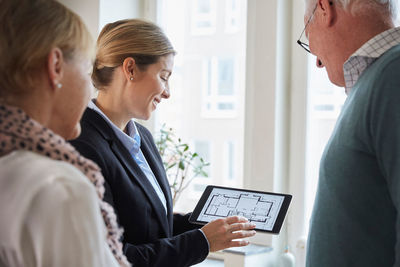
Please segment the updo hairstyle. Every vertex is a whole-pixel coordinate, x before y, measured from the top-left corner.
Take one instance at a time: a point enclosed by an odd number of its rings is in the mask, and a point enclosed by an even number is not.
[[[93,86],[100,90],[111,83],[112,77],[115,68],[121,66],[126,58],[130,57],[134,58],[136,64],[141,71],[144,71],[148,65],[158,62],[160,57],[170,54],[176,54],[169,40],[160,27],[150,22],[138,19],[129,19],[125,20],[121,20],[105,25],[98,38],[96,48],[96,55],[92,73]]]

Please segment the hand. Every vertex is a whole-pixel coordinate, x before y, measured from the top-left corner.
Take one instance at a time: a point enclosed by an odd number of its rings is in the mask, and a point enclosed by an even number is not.
[[[249,244],[249,242],[244,240],[234,240],[237,239],[253,236],[257,233],[254,231],[248,231],[255,228],[255,224],[249,222],[246,218],[238,216],[233,216],[222,219],[218,219],[214,221],[210,222],[201,228],[207,239],[209,243],[210,247],[210,252],[214,252],[220,250],[231,247],[238,247],[245,246]]]

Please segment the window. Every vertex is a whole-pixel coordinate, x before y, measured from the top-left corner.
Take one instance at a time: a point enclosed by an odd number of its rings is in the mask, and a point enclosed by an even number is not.
[[[238,31],[240,26],[241,26],[240,17],[240,9],[239,1],[237,0],[226,0],[226,12],[225,29],[227,33],[234,33]]]
[[[211,165],[207,167],[209,174],[208,178],[199,177],[194,179],[190,186],[186,188],[175,207],[177,211],[187,212],[193,209],[206,185],[213,184],[235,186],[242,186],[243,180],[244,106],[246,35],[246,14],[247,0],[236,0],[234,9],[239,11],[241,20],[236,22],[239,26],[236,32],[227,34],[225,27],[226,15],[225,4],[230,1],[200,0],[159,0],[160,10],[158,23],[168,36],[177,52],[174,62],[174,69],[170,81],[171,96],[168,100],[164,100],[155,113],[155,132],[165,123],[175,130],[176,135],[180,137],[184,142],[190,143],[193,149]],[[213,37],[204,34],[213,27]],[[201,21],[205,23],[195,24]]]
[[[238,77],[238,73],[235,73],[235,62],[233,58],[220,58],[214,57],[208,60],[205,60],[203,72],[204,74],[204,78],[202,106],[202,117],[212,117],[216,118],[221,117],[232,117],[236,116],[237,100],[237,96],[235,88],[235,82],[234,77]]]
[[[306,168],[305,205],[306,215],[305,213],[306,233],[308,230],[308,223],[311,216],[318,180],[320,160],[324,149],[332,132],[346,97],[344,89],[336,86],[330,82],[325,69],[319,69],[314,66],[314,56],[310,55],[308,67],[308,103],[307,126],[306,157]]]
[[[214,34],[216,30],[216,10],[215,1],[211,0],[195,0],[190,2],[193,4],[192,11],[192,18],[191,25],[192,29],[191,31],[193,35],[207,35]]]
[[[184,193],[184,197],[187,199],[191,197],[195,197],[198,200],[208,184],[212,183],[212,176],[213,172],[212,170],[215,166],[212,164],[203,168],[204,171],[208,173],[208,177],[196,177],[192,182],[192,186],[188,188]],[[212,144],[210,141],[202,140],[197,140],[193,141],[193,150],[200,155],[204,161],[210,163],[214,162],[212,155]],[[187,203],[183,203],[181,200],[180,208],[184,208]],[[198,163],[199,158],[195,159]]]
[[[329,80],[326,73],[326,69],[319,69],[314,66],[314,64],[310,64],[308,68],[309,72],[309,82],[308,86],[309,102],[309,117],[308,121],[312,124],[321,124],[329,122],[329,124],[334,124],[341,110],[343,104],[346,98],[346,94],[344,93],[344,89],[333,85]],[[309,62],[314,62],[313,60],[309,60]]]
[[[224,151],[225,149],[224,169],[225,175],[225,179],[227,183],[230,183],[235,180],[236,176],[236,171],[235,164],[236,166],[235,160],[236,156],[235,151],[235,145],[234,141],[226,141]]]
[[[206,141],[200,141],[196,140],[195,142],[194,140],[194,151],[200,155],[202,159],[206,162],[211,162],[211,149],[210,142]],[[212,166],[206,166],[204,169],[204,171],[208,173],[209,176],[207,177],[200,177],[204,179],[209,179],[210,177],[210,171]],[[199,157],[198,159],[197,157],[196,161],[200,161]]]

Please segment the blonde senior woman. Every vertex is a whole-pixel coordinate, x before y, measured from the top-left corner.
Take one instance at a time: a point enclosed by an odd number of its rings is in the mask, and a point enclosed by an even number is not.
[[[87,71],[90,67],[91,39],[85,26],[78,16],[56,1],[48,0],[1,0],[0,5],[0,183],[0,266],[97,266],[129,266],[122,252],[120,241],[121,231],[117,228],[116,218],[113,208],[102,200],[104,192],[103,178],[97,165],[83,157],[64,140],[78,137],[80,133],[79,121],[90,96],[89,76]]]

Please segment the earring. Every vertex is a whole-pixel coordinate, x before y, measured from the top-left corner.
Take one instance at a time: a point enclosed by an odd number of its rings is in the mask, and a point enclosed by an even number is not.
[[[130,80],[133,81],[133,77],[130,77]]]
[[[55,82],[55,87],[58,89],[62,88],[62,84],[58,82]]]

